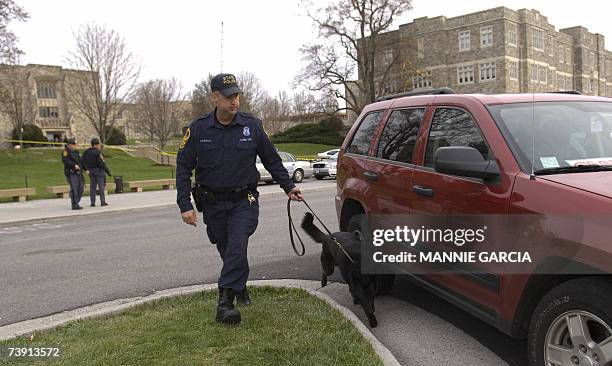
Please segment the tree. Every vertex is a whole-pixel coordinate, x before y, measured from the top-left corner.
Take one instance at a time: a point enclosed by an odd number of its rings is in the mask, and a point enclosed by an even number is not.
[[[75,33],[76,49],[69,54],[67,58],[68,63],[75,69],[90,71],[84,76],[77,76],[67,79],[69,85],[67,95],[74,108],[89,121],[100,137],[102,144],[108,139],[108,134],[113,128],[118,117],[125,110],[125,102],[133,91],[141,68],[135,60],[135,56],[128,50],[127,45],[123,38],[113,30],[94,24],[89,24],[81,27],[79,31]]]
[[[196,118],[206,113],[210,112],[214,110],[214,105],[211,100],[210,96],[211,92],[210,86],[213,75],[209,74],[207,78],[196,84],[194,89],[192,93],[192,118]]]
[[[140,84],[136,89],[133,100],[135,104],[135,117],[138,125],[146,131],[152,136],[156,138],[162,151],[170,138],[179,133],[181,127],[189,117],[187,108],[188,102],[184,102],[185,98],[180,84],[175,78],[167,80],[153,80]]]
[[[269,96],[260,81],[253,72],[241,72],[237,77],[237,82],[241,89],[242,93],[240,100],[240,108],[241,110],[252,114],[259,117],[263,111],[265,103]]]
[[[324,8],[314,8],[313,4],[307,0],[302,0],[307,13],[319,30],[319,39],[324,39],[328,43],[307,44],[300,49],[306,64],[296,78],[295,83],[304,85],[310,90],[331,93],[345,102],[346,108],[358,114],[365,105],[374,101],[382,93],[395,65],[399,63],[398,51],[380,60],[382,44],[385,43],[385,32],[389,30],[396,18],[411,8],[411,0],[342,0],[334,1]],[[378,56],[378,64],[374,63]]]
[[[0,68],[0,102],[0,114],[6,115],[10,121],[14,130],[20,130],[24,125],[33,123],[34,116],[32,114],[33,101],[29,89],[28,84],[29,72],[25,72],[22,68],[16,65],[2,65]]]
[[[17,38],[13,32],[8,29],[8,25],[12,20],[24,21],[29,18],[29,14],[21,7],[15,4],[14,0],[0,0],[0,63],[16,64],[19,56],[24,53],[17,47]]]
[[[14,140],[35,141],[42,142],[46,142],[48,141],[39,127],[33,124],[24,124],[22,133],[21,127],[17,128],[13,129],[11,137]],[[19,144],[24,147],[35,146],[39,146],[41,145],[14,142],[13,144],[15,145]]]

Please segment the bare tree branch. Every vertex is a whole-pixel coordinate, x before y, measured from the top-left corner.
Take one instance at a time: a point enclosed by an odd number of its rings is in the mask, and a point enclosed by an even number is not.
[[[382,43],[396,18],[410,9],[412,0],[337,0],[322,8],[315,8],[312,2],[303,0],[302,4],[308,15],[319,30],[319,38],[324,39],[326,43],[305,45],[301,49],[305,65],[293,82],[297,85],[302,85],[313,91],[325,91],[327,95],[335,95],[346,102],[346,109],[359,113],[365,105],[375,101],[384,88],[382,87],[395,71],[402,72],[396,52],[390,63],[381,70],[376,61]]]
[[[114,31],[95,24],[89,24],[81,27],[79,31],[75,33],[76,47],[67,57],[67,62],[75,69],[88,71],[87,76],[78,76],[70,80],[71,85],[68,89],[68,98],[75,107],[92,125],[100,137],[102,144],[106,141],[119,115],[124,111],[126,102],[134,90],[140,71],[140,65],[136,62],[135,57],[128,49],[126,43],[122,37]]]

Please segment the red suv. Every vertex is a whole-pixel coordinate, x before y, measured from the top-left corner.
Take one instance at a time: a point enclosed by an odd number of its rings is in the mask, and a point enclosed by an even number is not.
[[[392,97],[366,106],[344,141],[338,160],[336,207],[340,230],[362,233],[360,216],[370,217],[380,214],[417,214],[452,215],[487,214],[502,215],[529,214],[594,215],[601,221],[583,234],[584,240],[578,254],[570,258],[551,257],[533,264],[533,272],[517,274],[490,273],[486,276],[465,274],[417,274],[403,271],[424,287],[514,337],[527,337],[529,365],[612,365],[612,282],[609,266],[612,260],[612,99],[566,93],[495,95],[472,95],[450,94],[443,90],[443,94]],[[578,270],[557,274],[537,270],[546,265],[552,267],[569,264]],[[379,293],[391,288],[393,275],[380,276]]]

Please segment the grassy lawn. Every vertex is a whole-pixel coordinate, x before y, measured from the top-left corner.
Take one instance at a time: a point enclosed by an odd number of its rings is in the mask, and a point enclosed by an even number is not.
[[[15,364],[54,365],[281,365],[383,365],[369,344],[352,325],[337,311],[322,301],[299,289],[266,288],[251,288],[253,305],[241,309],[243,323],[234,327],[223,326],[214,322],[217,294],[216,290],[195,295],[162,300],[137,307],[122,314],[71,323],[67,326],[50,331],[35,334],[32,341],[24,338],[0,343],[4,345],[27,347],[64,347],[64,355],[54,363],[47,359],[36,362],[27,359]]]
[[[7,149],[0,151],[0,189],[21,188],[25,186],[25,178],[27,174],[28,187],[35,187],[37,194],[33,199],[50,198],[55,196],[45,191],[45,186],[67,185],[61,160],[62,149],[27,149],[20,151]],[[141,158],[134,158],[120,150],[106,148],[103,153],[107,164],[112,174],[123,176],[123,181],[169,178],[174,176],[174,167],[160,166],[147,159]],[[9,202],[10,198],[0,199],[0,202]],[[107,177],[107,181],[112,181],[114,177]],[[85,149],[78,149],[82,153]],[[87,184],[90,179],[86,178]]]
[[[300,156],[309,155],[315,155],[318,153],[337,148],[340,146],[324,145],[320,144],[302,143],[280,143],[275,145],[279,150],[288,152],[294,155]]]

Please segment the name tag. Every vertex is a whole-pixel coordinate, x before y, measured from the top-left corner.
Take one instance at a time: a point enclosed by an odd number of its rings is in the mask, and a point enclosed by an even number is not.
[[[201,143],[212,143],[212,140],[208,139],[202,139],[198,141]]]
[[[249,142],[254,140],[251,138],[242,138],[238,140],[241,142]]]

